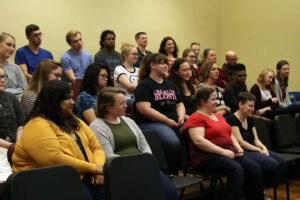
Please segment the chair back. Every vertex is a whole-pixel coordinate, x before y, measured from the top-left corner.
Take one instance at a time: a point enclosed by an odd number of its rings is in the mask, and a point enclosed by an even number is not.
[[[157,163],[152,154],[138,154],[122,156],[115,157],[107,160],[104,166],[105,190],[106,200],[122,200],[126,199],[135,200],[160,200],[164,199]]]
[[[10,197],[6,199],[15,200],[42,200],[64,200],[68,199],[77,200],[83,200],[83,194],[80,176],[77,170],[73,167],[69,165],[59,165],[57,166],[53,166],[20,171],[10,175],[6,182],[8,190],[9,196]]]
[[[254,124],[256,129],[259,140],[268,148],[266,149],[272,149],[272,145],[270,136],[268,127],[265,120],[260,118],[255,118],[254,120]]]
[[[183,168],[184,174],[186,174],[190,166],[189,152],[188,145],[188,137],[184,132],[184,126],[180,127],[180,128],[178,132],[179,140],[180,138],[181,151],[183,163]]]
[[[159,169],[163,171],[167,170],[168,168],[165,155],[161,141],[159,136],[155,130],[143,130],[143,133],[151,149],[152,153],[152,154],[156,159],[158,163]]]
[[[81,85],[83,79],[81,78],[77,78],[73,81],[72,82],[73,91],[74,101],[76,101],[80,93],[80,89]]]
[[[282,114],[284,115],[279,115],[275,116],[275,136],[276,144],[278,147],[279,148],[284,148],[293,146],[299,144],[296,132],[295,121],[293,117],[291,115],[287,114]]]
[[[298,138],[299,142],[300,140],[300,112],[299,112],[295,114],[295,119],[296,131]]]

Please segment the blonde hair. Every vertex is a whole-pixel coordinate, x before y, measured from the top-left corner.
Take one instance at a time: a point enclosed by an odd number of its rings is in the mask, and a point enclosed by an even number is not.
[[[81,34],[81,32],[76,30],[70,30],[66,35],[66,39],[67,43],[70,43],[71,41],[71,37],[76,36],[78,34],[82,35]]]
[[[124,64],[125,59],[125,55],[128,55],[129,54],[131,49],[136,48],[134,45],[132,45],[127,42],[123,42],[121,46],[121,53],[123,61]]]
[[[2,42],[5,38],[10,37],[15,41],[15,39],[11,34],[4,32],[3,31],[0,35],[0,42]]]
[[[272,92],[273,93],[274,92],[275,80],[275,75],[274,71],[268,68],[267,68],[263,70],[259,75],[257,79],[257,81],[260,87],[265,90],[265,89],[269,89],[271,93]],[[272,82],[271,82],[270,86],[266,86],[265,81],[265,79],[266,75],[270,72],[272,72],[274,77],[273,78]]]

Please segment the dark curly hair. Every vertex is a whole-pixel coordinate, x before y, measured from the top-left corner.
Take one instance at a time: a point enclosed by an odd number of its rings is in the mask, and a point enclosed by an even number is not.
[[[174,39],[173,38],[168,36],[169,37],[164,37],[160,45],[159,53],[163,54],[167,56],[168,56],[166,50],[165,52],[165,47],[168,40],[172,40],[174,44],[175,48],[174,47],[173,57],[176,58],[178,57],[178,48],[176,43]]]

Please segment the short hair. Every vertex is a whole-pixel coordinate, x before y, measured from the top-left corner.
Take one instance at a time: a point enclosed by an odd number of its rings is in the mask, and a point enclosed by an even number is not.
[[[81,32],[76,30],[70,30],[66,35],[66,39],[67,43],[70,43],[71,41],[71,37],[75,36],[79,33],[81,36]]]
[[[116,87],[105,87],[100,93],[98,97],[97,103],[96,116],[100,118],[104,118],[107,113],[107,107],[109,106],[113,106],[115,103],[115,99],[114,95],[120,93],[125,95],[126,94],[125,91],[120,88]]]
[[[246,66],[244,64],[240,63],[239,63],[235,65],[234,65],[232,69],[232,73],[233,73],[237,71],[241,71],[246,70]]]
[[[79,129],[80,125],[78,120],[73,115],[67,117],[63,115],[61,108],[61,101],[72,98],[73,97],[69,96],[72,90],[72,86],[68,83],[63,81],[55,80],[51,80],[46,83],[42,89],[36,100],[30,115],[30,119],[37,117],[43,117],[55,123],[62,130],[68,133],[71,133]]]
[[[187,48],[189,49],[185,49],[183,52],[182,57],[185,58],[187,57],[190,52],[196,53],[194,51],[192,48]],[[195,54],[195,55],[196,55],[197,54]]]
[[[191,47],[194,45],[196,45],[200,46],[200,43],[196,42],[192,42],[190,46]]]
[[[131,49],[135,48],[137,47],[126,42],[123,42],[121,48],[121,53],[123,61],[124,62],[125,60],[125,56],[123,55],[128,55]]]
[[[15,39],[11,34],[4,32],[3,31],[0,35],[0,42],[1,42],[8,37],[11,37],[15,42]]]
[[[241,92],[238,94],[237,101],[238,105],[241,101],[242,104],[244,104],[248,101],[254,101],[254,102],[256,101],[256,97],[250,92]]]
[[[139,39],[140,35],[147,35],[147,33],[145,32],[139,32],[135,34],[135,38],[136,40]]]
[[[193,103],[198,107],[201,107],[201,101],[207,102],[213,92],[215,92],[215,89],[206,87],[202,87],[204,88],[200,88],[197,92],[192,98]]]
[[[25,30],[26,36],[30,36],[31,32],[35,31],[40,30],[39,26],[38,26],[34,24],[29,24],[31,25],[26,26]]]
[[[115,33],[111,30],[105,30],[101,33],[100,40],[100,45],[102,50],[104,48],[104,44],[103,43],[105,39],[108,34],[112,34],[116,39],[116,37]]]
[[[172,40],[174,44],[175,48],[174,49],[173,55],[175,59],[176,58],[178,57],[178,47],[175,41],[172,37],[168,36],[169,37],[164,37],[160,45],[159,52],[160,53],[165,55],[168,56],[166,50],[165,52],[165,47],[168,40]]]
[[[275,75],[274,71],[268,68],[267,68],[263,70],[259,75],[257,79],[257,81],[259,85],[262,89],[268,89],[266,88],[270,89],[271,92],[274,92],[275,82]],[[272,72],[274,76],[274,77],[270,85],[271,86],[266,86],[265,83],[265,79],[266,75],[270,72]]]
[[[84,75],[80,89],[80,92],[86,91],[88,93],[92,95],[97,95],[98,89],[99,91],[98,82],[98,78],[99,72],[103,69],[107,71],[108,75],[107,85],[111,86],[112,84],[111,78],[109,74],[109,70],[107,66],[96,63],[91,63],[87,68]]]
[[[280,62],[279,60],[276,66],[277,72],[276,77],[281,87],[287,87],[288,85],[288,77],[287,77],[283,80],[281,77],[279,72],[277,71],[281,70],[282,66],[285,65],[289,65],[288,61],[284,60],[280,60]]]
[[[158,64],[163,62],[167,64],[168,62],[167,58],[164,54],[158,53],[152,53],[154,54],[149,54],[144,57],[140,66],[140,68],[138,76],[138,83],[149,76],[151,72],[151,68],[150,64],[153,63],[154,63]]]
[[[210,72],[212,68],[212,66],[217,62],[213,61],[207,60],[209,61],[205,61],[202,65],[201,70],[200,70],[198,79],[200,83],[206,82],[207,81],[210,74]]]

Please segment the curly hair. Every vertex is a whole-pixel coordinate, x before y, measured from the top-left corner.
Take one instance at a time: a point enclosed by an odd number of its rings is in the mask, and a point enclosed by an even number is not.
[[[172,52],[174,58],[177,58],[178,56],[178,47],[174,39],[173,38],[168,36],[169,37],[164,37],[160,45],[159,52],[160,53],[165,55],[168,56],[168,55],[165,49],[166,44],[168,40],[172,40],[174,44],[175,47],[174,48],[173,54]]]

